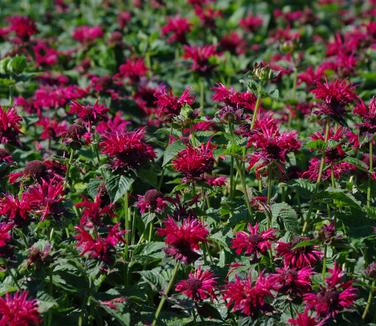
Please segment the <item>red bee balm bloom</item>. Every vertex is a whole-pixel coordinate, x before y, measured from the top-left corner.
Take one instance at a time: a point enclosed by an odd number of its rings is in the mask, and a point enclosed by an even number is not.
[[[22,40],[27,41],[32,35],[37,33],[37,29],[34,21],[28,17],[24,16],[12,16],[7,19],[10,24],[9,29],[9,30],[14,32],[17,36],[19,38]]]
[[[309,316],[308,314],[308,310],[307,309],[303,312],[305,313],[298,314],[296,319],[289,319],[288,321],[290,325],[303,326],[317,326],[322,325],[314,318]]]
[[[239,255],[244,251],[246,255],[254,255],[254,258],[257,259],[262,255],[266,253],[271,247],[271,241],[276,239],[275,235],[276,229],[267,229],[269,230],[259,232],[259,226],[257,223],[254,227],[248,223],[249,234],[244,231],[238,232],[235,235],[235,239],[232,240],[232,246],[231,248],[235,249],[235,253]]]
[[[172,17],[168,18],[167,23],[166,25],[162,27],[162,34],[163,36],[169,34],[170,34],[170,38],[169,36],[168,41],[170,43],[178,42],[179,43],[187,43],[186,39],[186,35],[191,29],[191,25],[187,19],[179,16],[175,16],[177,17]]]
[[[23,225],[29,221],[29,213],[30,209],[29,202],[24,200],[23,198],[19,199],[19,198],[13,195],[8,194],[1,198],[0,199],[0,215],[4,215],[10,220],[14,221],[18,225]]]
[[[297,139],[297,132],[287,132],[281,133],[279,129],[276,125],[270,123],[266,124],[262,123],[259,128],[252,133],[248,140],[248,146],[252,146],[256,149],[255,153],[251,156],[249,163],[249,168],[256,166],[256,173],[259,174],[260,170],[272,163],[275,164],[280,172],[284,174],[284,166],[286,162],[286,157],[288,153],[300,149],[301,144]]]
[[[288,243],[282,242],[278,242],[276,249],[278,255],[284,257],[284,264],[292,267],[301,268],[307,266],[312,266],[318,262],[322,258],[322,253],[316,249],[318,247],[311,245],[301,246],[297,248],[293,248],[300,242],[310,240],[309,238],[305,237],[301,237],[297,236],[293,241]]]
[[[318,293],[309,293],[304,295],[304,299],[309,309],[313,309],[321,317],[329,317],[334,318],[343,310],[350,307],[356,299],[356,289],[352,287],[352,281],[343,282],[341,281],[344,275],[339,266],[335,265],[334,269],[330,270],[331,276],[326,279],[326,287],[322,287]]]
[[[317,99],[322,100],[318,107],[318,113],[326,115],[331,117],[339,121],[343,121],[344,117],[345,111],[346,106],[354,102],[357,98],[357,96],[354,92],[354,88],[344,80],[336,80],[332,82],[325,81],[324,83],[318,83],[316,88],[311,91]]]
[[[270,275],[269,279],[274,289],[280,293],[290,295],[290,297],[294,298],[297,296],[301,296],[305,293],[311,290],[311,283],[312,269],[309,267],[304,267],[300,269],[292,268],[285,266],[283,268],[279,268],[275,271],[278,273]]]
[[[167,90],[165,86],[161,86],[154,94],[155,99],[156,97],[155,103],[159,109],[159,113],[164,119],[168,121],[172,118],[180,114],[181,109],[185,105],[191,106],[194,102],[195,98],[190,94],[189,88],[185,89],[180,97],[174,96],[171,89]]]
[[[8,143],[14,145],[18,144],[18,135],[20,132],[20,127],[21,117],[19,116],[14,108],[7,109],[0,107],[0,144]]]
[[[113,169],[134,169],[146,164],[154,159],[156,155],[152,147],[149,145],[143,142],[144,136],[144,129],[139,129],[139,130],[120,133],[112,133],[104,136],[104,141],[99,144],[102,148],[102,153],[114,158],[113,165]]]
[[[30,204],[30,206],[36,213],[41,215],[41,221],[45,220],[49,216],[59,215],[62,211],[63,208],[61,204],[63,200],[62,196],[64,191],[63,183],[57,183],[53,180],[49,182],[42,180],[41,184],[31,186],[23,195],[23,199]]]
[[[143,58],[138,58],[140,59],[135,58],[137,59],[130,59],[128,60],[123,64],[119,67],[119,73],[115,75],[115,79],[125,77],[129,78],[130,81],[134,83],[139,81],[141,77],[146,76],[148,69],[146,66]]]
[[[215,161],[213,155],[213,151],[209,142],[205,145],[201,145],[201,147],[195,147],[189,146],[185,149],[178,153],[177,157],[172,163],[175,169],[179,172],[183,173],[188,181],[202,179],[204,173],[209,173],[212,171]]]
[[[165,236],[165,242],[168,246],[165,250],[166,254],[173,257],[177,260],[181,261],[186,264],[194,262],[199,256],[195,250],[199,250],[199,242],[207,242],[207,237],[209,232],[203,224],[199,220],[188,218],[182,221],[180,225],[176,223],[172,217],[168,217],[164,222],[164,228],[159,228],[158,231],[159,236]]]
[[[41,324],[42,321],[39,314],[37,301],[35,299],[29,300],[27,298],[28,294],[27,290],[22,292],[16,292],[13,296],[9,293],[6,294],[5,297],[0,297],[0,325],[5,326],[32,326]]]
[[[191,59],[193,62],[192,66],[192,70],[202,73],[207,73],[211,71],[215,66],[210,62],[209,58],[218,56],[218,53],[216,51],[216,46],[212,45],[206,45],[200,47],[184,46],[184,53],[183,58],[187,59]]]
[[[79,26],[74,30],[73,35],[72,35],[75,40],[80,42],[83,43],[88,43],[92,42],[97,39],[102,37],[104,33],[102,27],[98,26],[92,26],[94,27],[88,26]]]
[[[151,189],[146,192],[144,196],[138,195],[138,202],[137,200],[136,205],[140,210],[141,214],[143,214],[148,211],[160,213],[167,207],[167,204],[164,198],[164,195],[159,191],[155,189]]]
[[[97,101],[94,105],[83,105],[75,101],[72,101],[72,106],[71,104],[69,113],[71,114],[75,114],[82,120],[86,122],[96,122],[107,118],[107,114],[110,110],[103,105],[99,105]]]
[[[106,237],[101,237],[97,231],[95,231],[95,237],[85,230],[83,226],[76,226],[75,228],[78,233],[75,237],[78,240],[77,247],[81,249],[80,255],[88,254],[91,257],[103,261],[107,263],[111,263],[112,261],[115,246],[119,243],[124,243],[125,241],[123,236],[127,232],[124,230],[119,230],[119,223],[111,228],[108,233]]]
[[[223,296],[227,301],[227,307],[232,307],[232,312],[240,312],[245,315],[249,316],[256,317],[260,314],[270,310],[270,305],[265,301],[272,296],[269,282],[261,273],[254,283],[249,275],[247,279],[240,279],[237,275],[235,281],[228,283],[225,288]]]
[[[194,273],[190,273],[188,279],[180,281],[176,286],[176,291],[181,292],[188,297],[196,301],[202,301],[210,297],[212,298],[215,296],[214,289],[216,285],[216,281],[213,275],[210,271],[203,271],[200,266]]]

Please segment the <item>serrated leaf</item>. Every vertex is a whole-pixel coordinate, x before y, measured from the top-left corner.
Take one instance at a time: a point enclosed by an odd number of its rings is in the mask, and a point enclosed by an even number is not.
[[[282,222],[286,230],[292,232],[297,232],[299,228],[298,217],[296,212],[291,206],[286,203],[278,203],[272,205],[272,214],[273,218],[277,219],[279,218]]]
[[[185,145],[180,141],[177,141],[173,143],[168,145],[164,153],[163,157],[163,161],[162,166],[164,166],[168,164],[178,153],[184,149],[185,149]]]

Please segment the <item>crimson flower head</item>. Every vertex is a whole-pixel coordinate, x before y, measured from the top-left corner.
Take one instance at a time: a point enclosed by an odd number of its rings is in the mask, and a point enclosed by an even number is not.
[[[27,191],[23,195],[23,199],[28,202],[33,211],[39,215],[40,215],[41,221],[45,220],[47,217],[60,215],[62,213],[63,209],[62,203],[63,199],[64,188],[63,183],[53,180],[48,181],[42,180],[41,184],[34,185],[29,187]]]
[[[167,207],[167,204],[164,198],[164,195],[159,191],[155,189],[149,189],[143,196],[139,195],[138,196],[138,202],[137,200],[136,205],[140,210],[141,214],[143,214],[148,211],[160,213]]]
[[[42,322],[40,315],[38,311],[38,305],[37,300],[33,299],[28,299],[28,291],[23,291],[21,292],[17,292],[14,294],[7,293],[4,297],[0,297],[0,325],[9,326],[31,326],[40,325]]]
[[[13,224],[9,223],[0,223],[0,258],[2,255],[2,251],[8,249],[6,248],[8,244],[8,243],[11,239],[12,238],[10,232],[12,230],[13,226]]]
[[[272,240],[273,242],[276,238],[275,234],[276,230],[271,228],[265,231],[259,232],[259,226],[257,223],[254,227],[250,224],[248,224],[249,233],[242,231],[236,233],[235,237],[232,241],[231,249],[235,249],[235,253],[239,255],[244,252],[247,256],[249,255],[253,255],[256,261],[260,256],[265,254],[271,248]]]
[[[190,32],[191,28],[191,25],[187,19],[179,16],[175,16],[177,17],[172,17],[168,18],[167,23],[166,25],[162,27],[162,35],[164,36],[166,35],[170,35],[168,39],[169,44],[170,43],[176,43],[174,42],[186,44],[184,43],[187,43],[186,36],[186,34]]]
[[[203,144],[199,147],[193,147],[189,145],[187,148],[178,153],[177,157],[172,163],[176,171],[183,173],[187,181],[199,180],[203,178],[205,173],[209,173],[212,171],[215,161],[213,155],[213,150],[210,143],[208,141],[207,145]]]
[[[143,58],[135,58],[133,59],[128,59],[124,64],[120,65],[119,69],[119,73],[114,76],[115,79],[122,78],[127,78],[133,83],[135,83],[139,81],[141,77],[143,77],[147,75],[148,69],[146,66]]]
[[[0,215],[4,216],[9,220],[13,221],[17,225],[22,225],[26,224],[29,220],[30,207],[29,202],[24,199],[23,197],[19,198],[15,196],[7,193],[4,197],[0,198]]]
[[[184,48],[184,53],[183,58],[187,59],[191,59],[193,61],[192,66],[192,70],[200,73],[205,74],[210,73],[213,68],[214,68],[214,64],[210,61],[212,57],[213,58],[218,56],[217,49],[216,51],[216,46],[212,45],[197,46],[195,47],[186,45]]]
[[[111,217],[115,215],[112,209],[112,205],[108,205],[104,204],[101,196],[103,195],[99,191],[94,200],[95,201],[89,201],[85,196],[81,202],[74,205],[79,208],[83,208],[82,216],[79,224],[88,226],[88,223],[93,223],[94,225],[98,225],[102,223],[104,216],[109,216]]]
[[[35,56],[35,60],[38,67],[41,66],[47,66],[56,64],[58,61],[58,51],[48,46],[46,42],[38,40],[34,46],[33,47],[33,51]]]
[[[103,36],[104,32],[101,26],[80,26],[75,28],[72,35],[75,40],[82,43],[90,43]]]
[[[80,255],[82,256],[86,254],[90,257],[95,259],[100,260],[106,263],[111,263],[113,260],[113,256],[115,252],[115,246],[120,243],[125,243],[124,236],[126,232],[125,230],[120,230],[120,225],[121,224],[117,223],[109,230],[106,237],[101,236],[96,229],[93,231],[93,235],[86,231],[83,226],[76,226],[77,235],[75,237],[77,241],[77,248],[80,249]]]
[[[44,129],[43,130],[40,137],[42,140],[51,139],[56,139],[62,136],[67,130],[67,126],[65,121],[63,121],[59,122],[59,121],[55,119],[51,119],[47,117],[41,117],[37,123],[36,122],[37,125],[42,127]]]
[[[107,118],[107,114],[109,111],[109,109],[103,105],[99,104],[98,105],[98,101],[93,105],[83,105],[79,103],[76,101],[72,101],[72,104],[71,104],[69,113],[77,115],[82,121],[89,122],[95,122],[106,119]]]
[[[261,17],[255,16],[250,15],[240,20],[240,26],[248,32],[255,32],[263,25],[263,21]]]
[[[180,281],[176,286],[175,290],[182,293],[189,298],[190,298],[197,302],[202,301],[208,298],[212,298],[215,296],[214,289],[215,291],[216,281],[214,277],[213,278],[213,273],[209,271],[205,271],[200,267],[194,272],[189,273],[188,279]]]
[[[271,285],[268,280],[263,274],[260,274],[256,281],[253,281],[250,275],[246,278],[242,279],[237,276],[235,277],[235,281],[229,282],[225,287],[223,296],[227,302],[227,307],[232,307],[232,312],[240,312],[245,315],[255,318],[261,314],[270,311],[271,307],[267,301],[272,298]]]
[[[242,119],[244,111],[252,111],[256,102],[256,96],[252,93],[248,92],[237,92],[232,88],[228,88],[224,85],[219,83],[212,89],[214,92],[212,99],[216,102],[223,104],[219,112],[219,117],[227,121],[232,120],[238,120]]]
[[[249,165],[249,170],[256,165],[256,173],[258,174],[266,167],[273,163],[281,173],[284,173],[284,168],[286,161],[286,157],[288,153],[300,149],[301,145],[300,141],[297,138],[297,132],[281,132],[276,124],[264,123],[259,122],[259,126],[249,137],[247,145],[255,148],[255,151],[250,158]]]
[[[154,92],[154,97],[156,98],[155,103],[159,111],[159,115],[166,120],[169,121],[174,117],[180,114],[181,109],[186,105],[191,106],[194,102],[195,98],[190,93],[190,89],[188,88],[185,89],[180,97],[174,95],[171,89],[167,90],[166,86],[161,86]]]
[[[344,121],[344,116],[346,112],[346,107],[350,104],[354,102],[358,98],[354,91],[354,87],[350,84],[343,80],[337,80],[330,82],[326,80],[325,82],[318,82],[316,88],[311,91],[317,99],[322,101],[318,105],[318,109],[317,113],[323,115],[329,116],[335,120],[340,122]]]
[[[177,223],[170,215],[163,223],[165,228],[158,228],[158,236],[165,236],[165,242],[167,245],[165,251],[167,255],[173,257],[177,260],[187,264],[191,263],[198,259],[199,254],[195,251],[199,249],[199,242],[207,242],[207,237],[209,233],[205,226],[197,219],[193,218],[186,218],[181,223]]]
[[[301,296],[311,290],[311,284],[312,268],[308,267],[297,268],[293,268],[286,266],[281,268],[277,268],[276,273],[271,275],[269,278],[271,284],[273,284],[273,288],[280,293],[289,295],[291,299]]]
[[[315,245],[305,245],[299,246],[298,244],[304,241],[311,240],[307,237],[303,237],[297,236],[292,241],[287,243],[283,242],[278,242],[276,249],[278,255],[283,257],[285,265],[298,268],[302,268],[306,266],[313,266],[321,260],[322,254]]]
[[[128,131],[120,133],[111,133],[104,136],[104,140],[99,144],[102,148],[102,153],[110,156],[113,160],[113,168],[117,170],[118,169],[126,170],[131,169],[135,169],[148,163],[154,159],[156,155],[152,147],[144,142],[144,129],[139,129],[135,131]]]
[[[5,149],[1,148],[0,149],[0,172],[5,164],[5,166],[7,166],[12,163],[13,163],[13,158],[9,151]]]
[[[361,117],[363,121],[359,124],[360,132],[363,133],[373,135],[376,131],[376,97],[373,97],[370,101],[368,105],[368,107],[362,100],[354,109],[354,113]]]
[[[53,179],[63,181],[66,171],[66,167],[58,162],[46,160],[46,161],[33,160],[26,163],[25,168],[21,171],[9,174],[9,183],[13,184],[21,180],[19,178],[27,179],[29,178],[36,182],[41,183],[43,180],[48,181]]]
[[[327,317],[334,318],[342,311],[352,306],[357,297],[356,290],[352,285],[352,281],[343,281],[344,274],[341,270],[339,266],[335,264],[334,268],[330,270],[331,275],[325,279],[326,285],[321,287],[320,291],[317,293],[308,293],[304,295],[304,300],[308,308],[316,311],[317,315],[321,317]]]
[[[0,106],[0,144],[8,143],[14,145],[18,145],[18,135],[20,132],[20,123],[22,119],[16,112],[15,108],[5,109]]]
[[[321,325],[315,318],[308,315],[309,310],[307,308],[303,313],[299,313],[295,319],[289,319],[288,321],[290,325],[303,326],[317,326]]]
[[[220,41],[219,45],[221,50],[230,52],[232,54],[239,55],[244,53],[246,44],[244,40],[240,37],[238,33],[234,32],[232,32],[229,34],[224,35]]]
[[[7,18],[7,19],[10,25],[9,26],[9,30],[15,33],[17,37],[21,39],[23,41],[27,41],[32,35],[37,33],[37,29],[35,23],[31,18],[24,16],[14,16]]]

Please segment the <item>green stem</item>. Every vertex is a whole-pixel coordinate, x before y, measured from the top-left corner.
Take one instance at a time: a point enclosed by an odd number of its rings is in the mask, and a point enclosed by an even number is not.
[[[321,161],[320,163],[319,172],[316,184],[317,186],[321,183],[323,171],[324,169],[326,154],[326,150],[329,136],[330,124],[329,120],[327,120],[325,129],[324,144],[324,148]]]
[[[204,83],[202,79],[201,78],[199,83],[200,89],[200,108],[202,114],[204,111],[205,94],[204,89]]]
[[[129,232],[126,233],[125,253],[125,259],[129,258],[128,257],[129,245],[130,234],[131,230],[129,230],[129,207],[128,192],[126,192],[124,196],[124,210],[125,226],[125,230]]]
[[[370,208],[371,206],[371,198],[372,182],[372,178],[371,178],[373,170],[373,140],[372,138],[369,144],[369,175],[368,179],[367,196],[367,207]]]
[[[249,214],[252,216],[252,210],[250,205],[250,201],[246,184],[243,168],[240,163],[238,159],[236,159],[236,163],[237,167],[240,177],[244,195],[244,197]]]
[[[322,275],[323,280],[325,280],[326,270],[327,254],[327,245],[324,245],[324,253],[323,260]]]
[[[373,294],[373,293],[375,289],[375,280],[373,280],[371,285],[370,288],[369,294],[366,306],[362,315],[362,318],[364,321],[367,315],[372,302]]]
[[[162,296],[155,314],[154,318],[152,322],[152,326],[156,326],[160,314],[163,308],[164,304],[167,299],[169,293],[174,283],[177,273],[179,269],[180,264],[178,263],[176,263],[175,267],[172,273],[172,275],[164,294]]]
[[[258,92],[258,94],[255,106],[253,115],[251,125],[251,130],[255,129],[254,128],[255,123],[256,121],[259,108],[260,101],[261,99],[260,92]]]

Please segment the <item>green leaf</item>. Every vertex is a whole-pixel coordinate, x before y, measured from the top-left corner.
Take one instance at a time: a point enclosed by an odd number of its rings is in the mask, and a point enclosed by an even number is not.
[[[126,194],[130,189],[134,181],[133,179],[125,177],[126,176],[120,176],[117,189],[113,202],[116,202]]]
[[[281,220],[286,230],[292,232],[298,232],[299,230],[299,226],[298,217],[296,212],[291,206],[286,203],[282,203],[273,204],[272,207],[272,214],[273,218]]]
[[[177,141],[173,143],[168,145],[164,153],[163,157],[163,161],[162,166],[164,166],[168,164],[181,150],[185,149],[185,145],[180,141]]]

